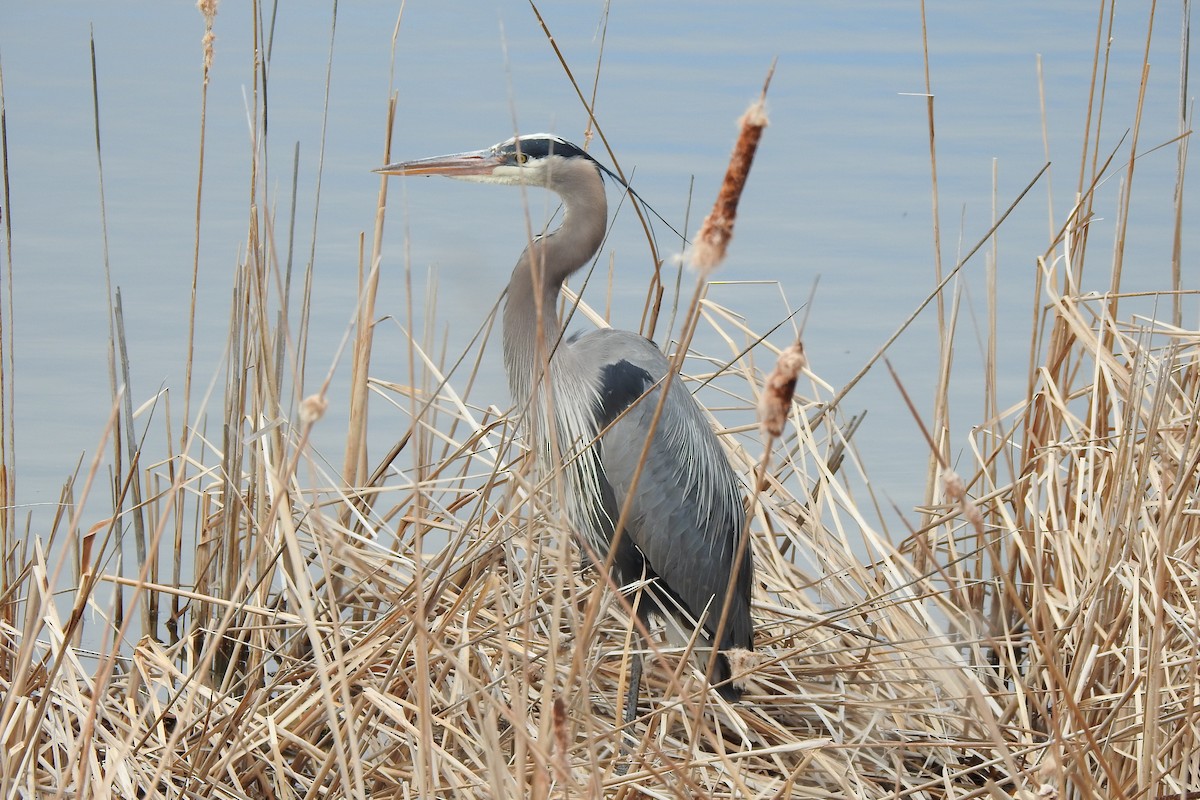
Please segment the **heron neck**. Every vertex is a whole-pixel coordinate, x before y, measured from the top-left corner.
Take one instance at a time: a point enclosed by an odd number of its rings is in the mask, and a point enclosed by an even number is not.
[[[512,396],[520,408],[528,401],[533,381],[543,373],[541,366],[558,345],[561,334],[561,323],[557,314],[557,301],[562,284],[568,276],[590,261],[602,243],[607,220],[606,200],[601,182],[597,180],[591,190],[578,192],[579,198],[562,193],[565,209],[563,224],[554,232],[534,240],[521,256],[510,278],[503,320],[504,359]]]

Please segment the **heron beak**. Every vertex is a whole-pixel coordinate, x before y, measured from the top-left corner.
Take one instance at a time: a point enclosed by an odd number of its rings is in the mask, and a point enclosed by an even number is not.
[[[503,159],[495,154],[489,149],[427,158],[416,160],[389,164],[373,171],[385,175],[440,175],[450,177],[458,177],[491,175],[494,169],[504,163]]]

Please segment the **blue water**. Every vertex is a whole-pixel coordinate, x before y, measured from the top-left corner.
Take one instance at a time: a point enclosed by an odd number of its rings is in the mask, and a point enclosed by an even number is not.
[[[608,20],[595,109],[604,131],[639,193],[679,228],[691,197],[693,232],[716,192],[741,114],[778,57],[769,99],[770,122],[742,204],[736,237],[719,280],[778,281],[793,308],[820,282],[804,336],[814,370],[836,388],[853,375],[934,285],[929,147],[918,3],[613,3]],[[110,407],[106,286],[88,40],[95,31],[110,281],[121,290],[131,357],[134,407],[166,388],[175,431],[180,424],[195,219],[203,19],[190,4],[8,4],[0,15],[0,40],[9,154],[15,320],[4,331],[15,338],[17,500],[43,532],[61,484],[80,457],[93,459]],[[587,117],[526,3],[414,3],[405,7],[391,67],[395,6],[342,3],[338,12],[315,251],[313,324],[307,392],[325,375],[355,307],[359,233],[373,228],[389,86],[399,98],[392,156],[406,158],[482,147],[521,131],[548,130],[581,142]],[[943,266],[948,269],[991,225],[993,203],[1005,208],[1046,161],[1036,62],[1042,54],[1050,171],[1002,228],[998,241],[1002,407],[1023,396],[1031,315],[1030,280],[1051,228],[1061,225],[1077,186],[1099,5],[1091,2],[927,3],[931,76],[935,102]],[[426,179],[391,182],[379,311],[404,320],[404,268],[410,265],[421,299],[427,274],[436,274],[438,334],[448,325],[449,352],[459,351],[500,293],[527,234],[517,191]],[[232,277],[246,245],[250,161],[246,98],[253,91],[250,4],[222,4],[208,101],[193,409],[222,367]],[[270,56],[267,185],[284,247],[293,149],[299,141],[300,164],[294,268],[299,276],[310,256],[331,10],[284,5],[275,22]],[[888,377],[878,369],[843,403],[847,412],[870,412],[856,439],[874,486],[904,510],[921,501],[927,447]],[[1144,156],[1135,173],[1125,272],[1126,290],[1168,288],[1177,153],[1172,146]],[[1107,155],[1132,125],[1148,19],[1140,3],[1118,8],[1100,148]],[[1160,3],[1138,151],[1169,141],[1179,132],[1179,11]],[[616,264],[613,323],[636,328],[649,269],[647,246],[636,219],[624,211],[600,262]],[[539,5],[576,77],[589,96],[597,67],[603,3],[547,2]],[[920,407],[928,410],[938,359],[932,308],[897,343],[890,356]],[[983,410],[976,393],[982,359],[968,328],[956,356],[955,448],[961,449]],[[1106,291],[1122,166],[1099,191],[1087,284]],[[720,284],[709,295],[764,329],[787,313],[778,288]],[[407,352],[397,324],[380,325],[372,375],[405,383]],[[342,364],[316,443],[339,466],[347,366]],[[988,246],[964,271],[963,325],[984,324]],[[1185,203],[1185,286],[1198,286],[1195,181],[1193,164]],[[485,365],[473,399],[503,407],[509,402],[496,356]],[[372,419],[376,458],[407,425],[403,416],[380,404]],[[533,194],[529,211],[538,223],[554,208],[551,201]],[[659,224],[659,242],[668,254],[680,244]],[[1194,297],[1185,304],[1185,326],[1198,324]],[[207,408],[219,419],[220,390]],[[162,405],[150,426],[164,428]],[[1128,138],[1114,163],[1128,158]]]

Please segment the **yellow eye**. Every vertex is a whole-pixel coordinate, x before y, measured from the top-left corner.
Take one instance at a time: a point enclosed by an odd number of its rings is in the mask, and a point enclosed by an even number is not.
[[[529,160],[529,156],[522,152],[518,152],[514,154],[514,158],[517,164],[525,164]]]

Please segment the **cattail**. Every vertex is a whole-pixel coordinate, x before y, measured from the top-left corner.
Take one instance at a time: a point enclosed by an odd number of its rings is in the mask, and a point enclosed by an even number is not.
[[[569,744],[567,720],[565,705],[561,697],[556,696],[553,701],[552,710],[552,727],[555,745],[554,763],[559,775],[560,780],[568,780],[570,773],[568,759]]]
[[[1057,788],[1062,779],[1062,766],[1054,748],[1050,747],[1045,752],[1041,761],[1034,772],[1039,785],[1031,790],[1025,790],[1025,794],[1029,795],[1036,800],[1055,800],[1059,795]]]
[[[765,108],[766,85],[764,85],[763,95],[751,105],[739,121],[740,133],[714,207],[704,221],[690,253],[691,265],[703,274],[708,274],[723,261],[729,241],[732,237],[737,208],[763,130],[768,124]],[[771,80],[768,74],[767,83]]]
[[[208,73],[213,63],[215,35],[213,31],[213,26],[217,12],[218,0],[197,0],[197,9],[204,15],[206,23],[206,31],[202,39],[203,48],[204,80],[207,85],[208,79]]]
[[[967,494],[963,480],[954,470],[946,469],[942,476],[944,494],[951,502],[955,503],[963,517],[967,519],[978,533],[982,533],[983,525],[982,515],[977,505]]]
[[[758,414],[761,434],[765,437],[777,437],[781,435],[789,415],[798,376],[808,366],[802,342],[798,341],[781,352],[775,368],[766,380],[758,405]]]
[[[745,676],[752,672],[768,660],[764,654],[740,648],[730,648],[722,651],[727,660],[731,675],[736,677],[730,682],[734,687],[744,691],[747,687],[745,683]]]
[[[328,401],[324,396],[317,394],[306,396],[301,402],[299,410],[299,415],[302,422],[309,425],[313,424],[322,417],[328,406]]]

